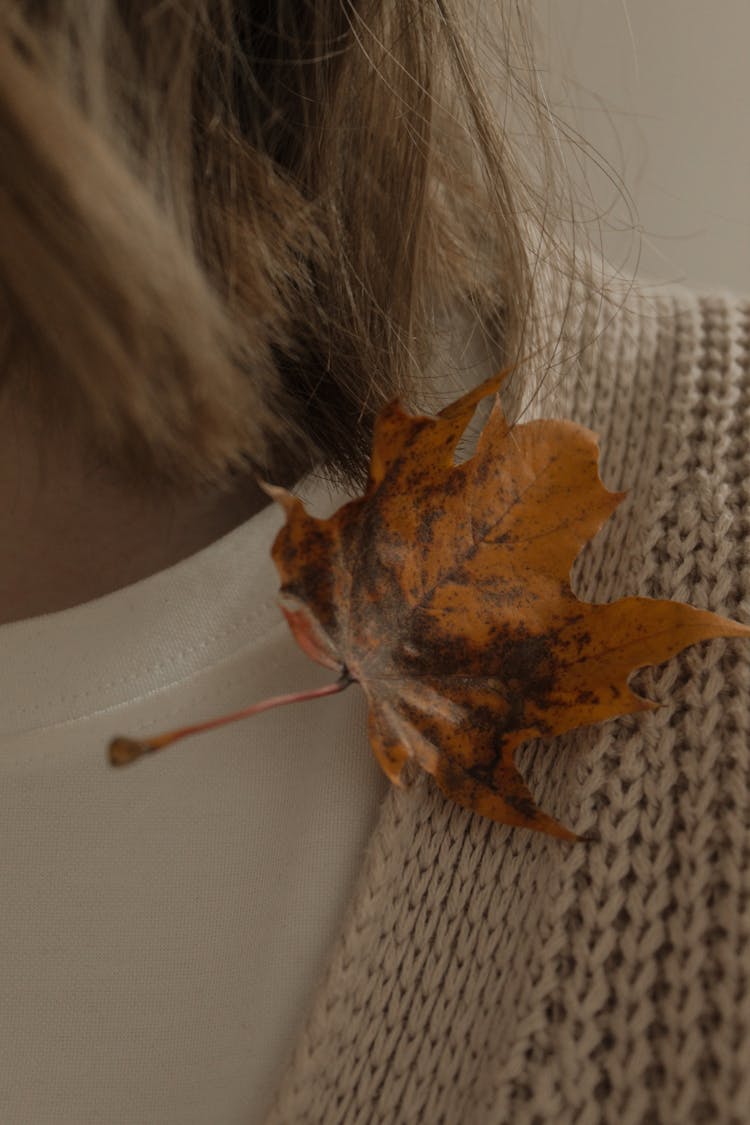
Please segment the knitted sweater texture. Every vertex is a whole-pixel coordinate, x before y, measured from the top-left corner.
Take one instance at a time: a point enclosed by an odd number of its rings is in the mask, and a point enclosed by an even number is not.
[[[742,639],[717,639],[692,646],[668,662],[631,675],[633,689],[664,705],[653,712],[622,717],[519,748],[516,761],[541,807],[594,841],[569,845],[534,832],[494,824],[447,801],[424,773],[411,788],[387,793],[340,936],[266,1120],[267,1125],[413,1125],[491,1125],[697,1123],[736,1125],[750,1121],[750,800],[750,644]],[[600,436],[602,481],[629,496],[576,559],[572,587],[582,601],[606,602],[633,594],[677,600],[750,623],[750,299],[676,288],[583,299],[561,342],[571,357],[557,415],[585,424]]]

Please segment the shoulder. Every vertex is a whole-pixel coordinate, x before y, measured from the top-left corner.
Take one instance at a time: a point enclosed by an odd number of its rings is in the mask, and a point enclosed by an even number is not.
[[[551,1065],[566,1079],[580,1075],[581,1091],[571,1081],[567,1094],[582,1113],[598,1080],[622,1106],[621,1120],[666,1119],[681,1104],[683,1119],[731,1120],[739,1062],[750,1057],[748,1026],[738,1023],[735,988],[743,978],[742,959],[750,931],[747,810],[750,769],[750,645],[747,640],[718,638],[689,646],[666,663],[638,670],[628,681],[635,692],[661,704],[660,710],[573,732],[561,740],[582,765],[578,779],[571,776],[569,759],[555,773],[561,809],[580,831],[596,830],[600,845],[570,855],[553,912],[572,970],[553,973],[546,1001],[560,1013],[556,1028],[537,1032],[538,1067],[531,1064],[524,1078],[531,1090]],[[572,585],[582,601],[605,602],[635,594],[678,601],[750,624],[750,297],[729,291],[641,285],[597,296],[592,290],[581,305],[577,361],[571,366],[567,415],[599,433],[602,478],[609,488],[627,490],[629,496],[576,560]],[[536,794],[549,784],[550,762],[522,746],[518,764]],[[632,1027],[640,1027],[643,1050],[633,1048]],[[581,819],[569,811],[578,802]]]

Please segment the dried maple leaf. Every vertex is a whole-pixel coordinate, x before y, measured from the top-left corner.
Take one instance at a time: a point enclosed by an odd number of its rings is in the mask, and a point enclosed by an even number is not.
[[[513,761],[517,745],[534,737],[548,739],[567,730],[660,706],[630,690],[627,677],[638,668],[663,662],[691,644],[714,637],[750,636],[750,627],[676,601],[634,596],[599,605],[579,601],[568,580],[575,557],[628,494],[606,490],[599,476],[597,435],[570,420],[540,420],[508,428],[498,396],[472,457],[457,465],[453,454],[480,400],[498,391],[510,367],[433,416],[409,414],[398,401],[384,409],[376,423],[368,485],[363,496],[345,504],[328,520],[309,516],[300,500],[280,487],[264,486],[287,512],[271,551],[281,577],[280,605],[301,648],[316,661],[340,673],[336,683],[262,701],[235,713],[140,740],[117,736],[109,742],[109,762],[119,767],[177,740],[280,705],[330,695],[358,681],[369,703],[369,736],[377,761],[396,785],[409,759],[431,774],[447,797],[495,821],[536,829],[567,840],[582,839],[538,808]]]
[[[299,644],[310,657],[360,685],[369,704],[369,738],[379,765],[396,785],[407,759],[414,759],[452,800],[496,821],[536,829],[570,841],[580,838],[538,808],[513,761],[519,743],[659,706],[629,689],[628,675],[642,666],[661,663],[686,647],[708,637],[750,636],[750,627],[679,602],[634,596],[601,605],[580,602],[568,579],[575,556],[628,494],[606,490],[599,476],[597,436],[569,420],[538,420],[508,428],[498,396],[472,458],[456,465],[454,451],[480,400],[499,389],[508,368],[433,416],[408,413],[398,401],[384,409],[376,422],[369,480],[365,493],[324,520],[309,515],[300,500],[281,488],[266,485],[268,493],[285,508],[286,520],[271,549],[281,580],[280,605]]]

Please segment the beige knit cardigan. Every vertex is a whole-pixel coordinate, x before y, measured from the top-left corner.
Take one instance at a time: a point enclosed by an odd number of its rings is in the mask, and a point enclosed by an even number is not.
[[[750,1122],[750,798],[750,641],[717,639],[694,645],[666,663],[633,673],[630,686],[665,706],[520,747],[516,760],[540,804],[577,831],[596,833],[596,842],[569,845],[530,831],[493,824],[447,801],[424,773],[408,791],[391,790],[385,799],[348,913],[293,1056],[285,1069],[265,1125],[413,1125],[526,1125]],[[574,563],[572,588],[584,601],[605,602],[633,594],[678,600],[750,623],[750,300],[675,287],[656,295],[626,293],[623,303],[588,298],[564,343],[576,358],[562,413],[600,434],[600,475],[609,489],[629,489],[628,497]]]

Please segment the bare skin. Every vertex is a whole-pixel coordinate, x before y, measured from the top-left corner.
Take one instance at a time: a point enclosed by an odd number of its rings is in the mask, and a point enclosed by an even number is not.
[[[0,414],[0,625],[70,608],[114,591],[164,569],[197,552],[250,518],[268,503],[268,498],[249,479],[228,492],[215,491],[174,501],[143,500],[94,471],[75,450],[68,447],[50,451],[54,472],[44,477],[40,470],[36,439],[17,416]]]

